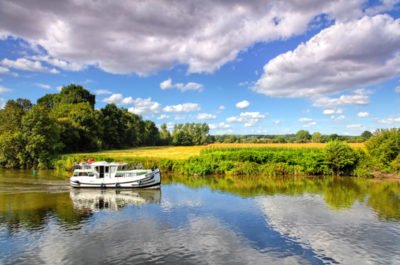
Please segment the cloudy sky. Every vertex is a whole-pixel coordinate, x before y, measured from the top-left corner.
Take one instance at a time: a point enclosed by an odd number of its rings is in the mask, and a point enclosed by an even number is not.
[[[0,107],[9,99],[24,97],[33,101],[47,93],[56,93],[61,86],[73,83],[80,84],[97,95],[96,107],[100,108],[109,103],[115,103],[160,124],[165,122],[169,125],[185,122],[208,122],[212,133],[263,134],[293,133],[300,129],[330,133],[357,135],[366,130],[400,126],[400,0],[301,0],[163,1],[156,0],[123,2],[110,0],[94,1],[75,0],[55,1],[48,0],[26,1],[18,0],[12,1],[0,0]]]

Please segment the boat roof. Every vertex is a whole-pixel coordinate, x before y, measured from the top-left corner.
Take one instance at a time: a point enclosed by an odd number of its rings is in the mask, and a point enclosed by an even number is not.
[[[93,162],[88,165],[95,166],[123,166],[128,164],[124,162],[109,162],[103,161],[99,161],[97,162]]]

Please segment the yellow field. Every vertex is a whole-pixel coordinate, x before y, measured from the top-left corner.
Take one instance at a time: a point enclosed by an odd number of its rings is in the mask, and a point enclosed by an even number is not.
[[[212,144],[204,146],[168,146],[146,147],[140,147],[131,149],[121,150],[115,150],[92,153],[83,153],[78,155],[103,155],[112,158],[148,157],[161,158],[176,159],[186,159],[193,156],[199,155],[201,150],[208,148],[251,148],[274,147],[279,148],[283,147],[290,148],[322,148],[327,144],[321,143],[306,143],[272,144],[233,144]],[[365,144],[361,143],[351,143],[350,146],[354,148],[363,148]]]

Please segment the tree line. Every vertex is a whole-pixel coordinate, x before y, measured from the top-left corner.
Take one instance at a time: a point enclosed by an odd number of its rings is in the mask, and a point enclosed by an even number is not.
[[[209,129],[207,124],[192,124],[176,125],[172,133],[168,131],[166,125],[161,126],[161,132],[153,121],[145,120],[140,116],[129,112],[126,108],[118,108],[115,104],[109,104],[98,110],[94,108],[96,97],[81,86],[72,84],[62,88],[59,93],[48,94],[38,99],[36,105],[26,99],[9,100],[0,111],[0,166],[17,168],[50,167],[54,157],[62,153],[86,152],[109,149],[117,149],[141,146],[167,145],[171,144],[180,145],[197,145],[206,143]]]

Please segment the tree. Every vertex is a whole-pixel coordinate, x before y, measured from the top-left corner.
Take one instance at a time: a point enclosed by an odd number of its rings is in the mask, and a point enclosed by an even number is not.
[[[321,135],[322,137],[321,133],[317,132],[314,132],[312,135],[312,142],[315,143],[320,143],[321,141]]]
[[[377,130],[371,138],[365,144],[368,152],[376,163],[378,168],[391,171],[398,167],[398,161],[400,161],[400,128],[393,128],[391,129],[383,129]]]
[[[160,138],[160,144],[163,145],[168,145],[170,144],[172,140],[171,135],[167,128],[167,126],[165,123],[161,125]]]
[[[352,170],[355,168],[358,159],[356,154],[354,151],[347,143],[336,140],[328,143],[325,149],[325,160],[328,164],[329,167],[333,170],[334,174],[338,175],[350,175]]]
[[[209,129],[208,125],[205,123],[202,124],[198,123],[188,123],[184,124],[179,124],[175,125],[172,135],[172,141],[174,145],[201,145],[206,143],[208,135]]]
[[[149,120],[146,120],[144,123],[144,144],[148,146],[153,146],[157,144],[159,142],[160,136],[158,129],[155,124],[155,123]]]
[[[59,138],[60,134],[55,122],[49,116],[46,108],[39,105],[34,107],[23,117],[22,126],[22,132],[25,145],[25,149],[23,153],[24,156],[19,158],[21,159],[20,163],[25,165],[25,167],[49,167],[51,160],[62,148],[62,144]]]
[[[62,87],[62,88],[59,94],[59,103],[68,104],[84,103],[85,102],[89,103],[92,108],[94,109],[95,101],[95,95],[92,94],[81,86],[73,84],[70,84],[70,85]]]
[[[372,137],[373,134],[369,131],[367,130],[365,131],[361,134],[361,137],[365,139],[366,140],[367,140]]]
[[[304,143],[308,142],[311,138],[311,136],[309,132],[305,130],[299,130],[296,134],[296,141],[300,143]]]

